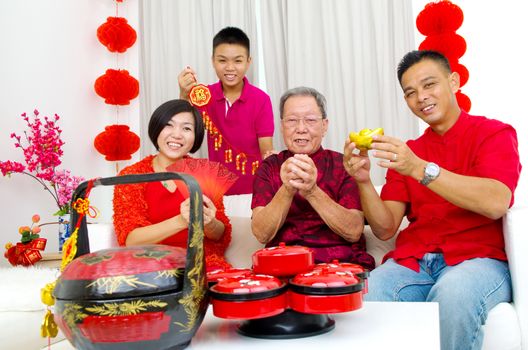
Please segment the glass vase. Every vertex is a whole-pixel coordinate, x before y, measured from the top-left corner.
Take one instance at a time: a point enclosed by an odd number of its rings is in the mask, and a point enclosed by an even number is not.
[[[70,216],[71,215],[67,214],[65,215],[59,216],[59,223],[58,221],[59,229],[58,227],[59,233],[59,252],[62,252],[62,248],[66,240],[70,237],[71,233],[70,226]]]

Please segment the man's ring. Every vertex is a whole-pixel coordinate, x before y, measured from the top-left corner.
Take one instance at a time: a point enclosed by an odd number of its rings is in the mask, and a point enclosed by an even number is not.
[[[393,155],[393,161],[396,162],[398,157],[398,156],[395,152]]]

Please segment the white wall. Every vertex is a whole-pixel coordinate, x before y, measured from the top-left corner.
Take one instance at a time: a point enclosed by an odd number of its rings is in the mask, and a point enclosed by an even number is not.
[[[26,125],[19,116],[23,112],[30,114],[36,108],[44,115],[52,116],[56,113],[61,117],[59,124],[63,130],[64,152],[62,168],[69,169],[74,173],[88,178],[115,175],[115,163],[106,161],[93,147],[93,139],[108,125],[116,123],[116,107],[108,105],[94,92],[93,85],[96,78],[104,73],[107,68],[116,68],[116,54],[111,53],[97,40],[96,29],[116,12],[115,0],[35,0],[9,1],[1,0],[0,5],[0,126],[0,160],[12,160],[24,163],[21,150],[14,147],[10,132],[21,134]],[[16,174],[9,178],[0,176],[0,250],[2,254],[0,265],[5,263],[3,245],[9,241],[14,242],[19,241],[18,226],[30,225],[32,214],[39,213],[43,222],[57,220],[52,215],[57,209],[50,194],[41,189],[37,182],[25,175]],[[130,125],[132,130],[139,134],[139,99],[134,99],[131,105],[119,108],[120,122]],[[132,75],[138,78],[138,43],[119,57],[120,67],[128,69]],[[94,190],[93,203],[103,211],[102,220],[110,220],[111,193],[105,190]],[[119,15],[126,17],[134,28],[138,28],[137,0],[128,0],[119,5]],[[49,238],[47,251],[57,251],[57,225],[43,227],[43,237]]]
[[[62,118],[59,123],[63,129],[64,148],[63,167],[87,178],[115,175],[115,163],[108,162],[93,149],[93,138],[107,126],[116,122],[116,107],[107,105],[93,92],[93,81],[107,69],[116,67],[116,57],[98,42],[95,33],[97,28],[108,16],[115,15],[115,2],[108,0],[29,0],[9,1],[1,0],[0,5],[0,149],[0,160],[24,161],[22,155],[9,137],[11,132],[22,132],[25,123],[18,117],[21,112],[31,113],[36,107],[45,115],[59,114]],[[528,32],[528,23],[523,17],[528,11],[528,3],[523,0],[510,0],[502,2],[499,9],[495,0],[476,1],[455,1],[464,10],[465,20],[459,32],[467,41],[468,49],[461,61],[470,71],[470,80],[463,90],[473,101],[472,113],[486,115],[512,124],[518,131],[522,161],[526,167],[517,195],[517,203],[525,201],[528,185],[526,180],[528,169],[528,124],[524,107],[528,70],[526,62],[527,50],[524,34]],[[0,177],[0,248],[7,241],[19,241],[18,226],[29,224],[33,213],[39,213],[45,221],[55,220],[50,214],[56,211],[52,198],[31,179],[20,175],[9,178]],[[120,122],[130,125],[132,130],[139,134],[139,104],[136,98],[130,106],[120,108]],[[120,67],[127,69],[138,79],[138,42],[133,47],[119,57]],[[91,197],[93,203],[103,211],[102,221],[110,220],[111,193],[104,191],[100,197],[96,189]],[[119,5],[120,15],[126,17],[134,28],[138,29],[137,0],[127,0]],[[54,251],[57,246],[55,227],[47,226],[43,235],[50,242],[47,251]],[[412,0],[416,15],[428,1]],[[0,265],[7,263],[0,257]],[[422,40],[417,34],[417,44]]]
[[[521,161],[524,167],[519,185],[516,192],[516,205],[526,204],[528,189],[528,115],[524,106],[527,98],[526,94],[528,90],[525,85],[528,80],[528,66],[527,62],[528,50],[526,43],[526,35],[528,31],[528,22],[525,17],[528,12],[528,0],[506,0],[499,3],[491,0],[471,1],[453,0],[462,10],[464,14],[464,21],[457,33],[466,39],[467,51],[459,61],[469,69],[469,81],[461,90],[471,99],[472,105],[470,113],[500,120],[514,126],[517,131]],[[421,0],[413,0],[413,10],[416,17],[429,1]],[[425,38],[416,30],[416,48]]]

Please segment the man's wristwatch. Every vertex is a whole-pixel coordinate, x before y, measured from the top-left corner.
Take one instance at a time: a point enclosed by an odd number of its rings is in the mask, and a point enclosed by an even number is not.
[[[427,163],[424,169],[424,176],[422,180],[421,179],[420,184],[425,185],[427,185],[438,177],[440,173],[440,167],[436,164],[432,162],[428,162],[430,163]]]

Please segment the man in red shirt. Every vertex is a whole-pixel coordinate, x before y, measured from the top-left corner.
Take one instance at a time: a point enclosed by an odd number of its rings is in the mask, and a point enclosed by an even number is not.
[[[344,167],[357,183],[365,216],[376,236],[384,241],[396,235],[404,214],[411,224],[398,235],[395,250],[387,254],[385,263],[373,271],[369,279],[369,291],[365,300],[388,301],[430,301],[439,303],[442,349],[481,349],[483,336],[481,327],[485,322],[489,310],[499,303],[511,301],[511,283],[504,246],[501,218],[513,203],[513,196],[521,169],[516,132],[512,127],[499,121],[470,115],[459,108],[455,94],[459,88],[459,75],[451,70],[447,59],[435,51],[412,51],[403,58],[398,67],[398,77],[408,106],[414,114],[430,126],[419,139],[406,142],[387,136],[374,137],[372,156],[379,159],[377,164],[387,169],[386,183],[379,197],[370,179],[370,162],[367,151],[354,152],[355,145],[347,140],[345,146]]]
[[[278,246],[280,241],[290,245],[302,245],[312,248],[316,262],[330,262],[335,259],[360,264],[369,270],[374,267],[374,260],[367,252],[363,234],[364,222],[355,181],[344,169],[342,153],[323,149],[321,143],[329,124],[326,111],[326,99],[313,88],[299,87],[287,91],[280,99],[281,130],[287,150],[267,157],[256,172],[253,186],[252,209],[252,232],[259,241],[270,246]]]

